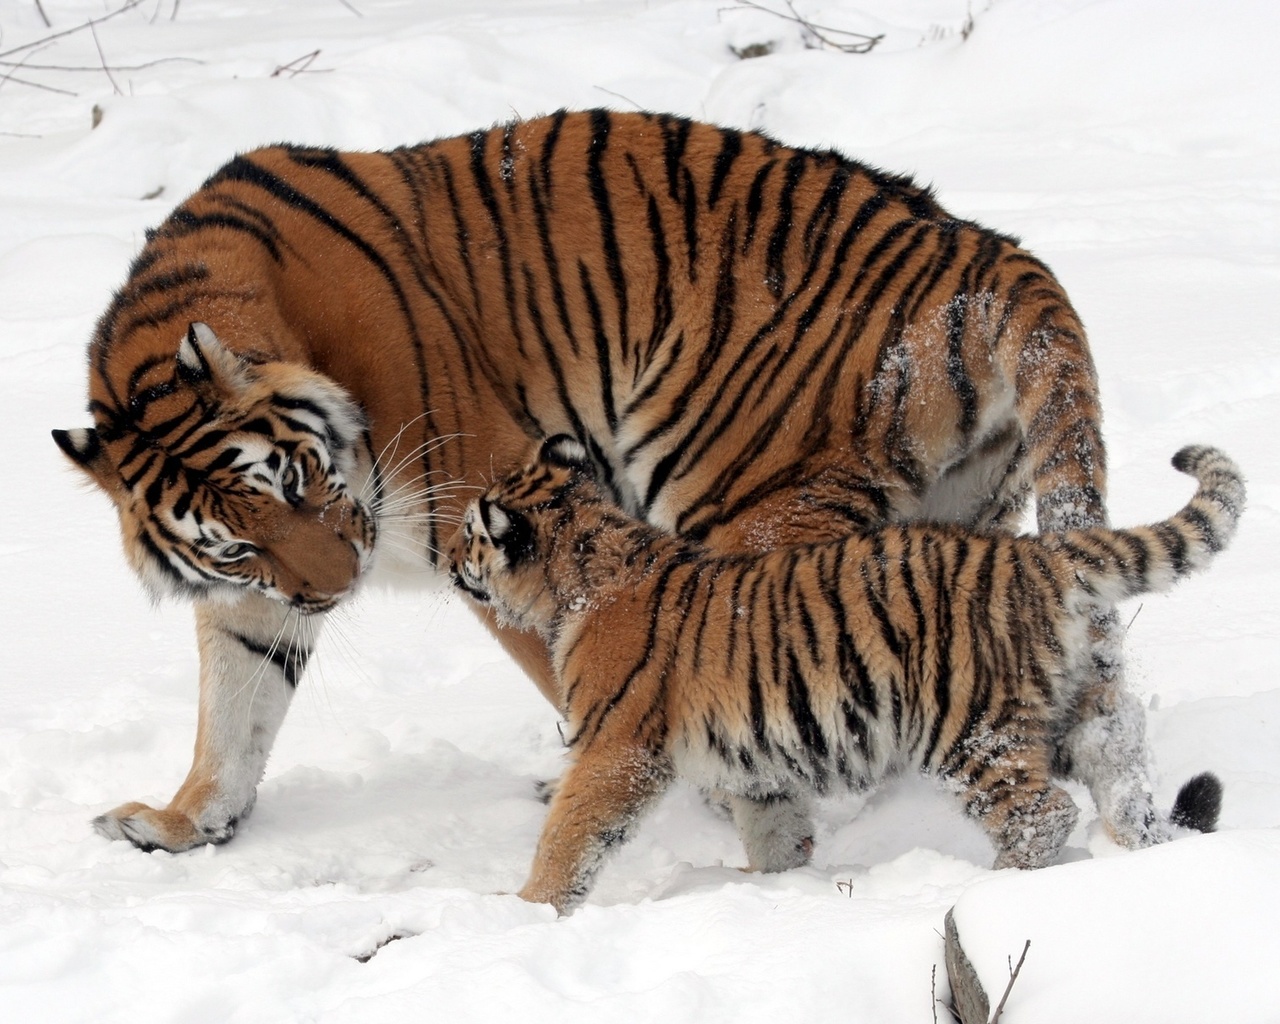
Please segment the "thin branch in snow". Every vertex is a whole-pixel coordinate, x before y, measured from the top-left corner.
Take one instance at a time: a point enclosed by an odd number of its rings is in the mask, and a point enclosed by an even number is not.
[[[761,11],[779,18],[799,24],[813,38],[821,44],[845,53],[856,54],[867,54],[884,38],[883,34],[873,36],[848,30],[819,25],[799,14],[792,0],[783,0],[789,14],[771,8],[753,0],[736,0],[744,7]],[[846,37],[852,41],[844,42],[832,36]],[[729,11],[742,8],[721,8]]]
[[[358,17],[363,18],[363,13],[347,0],[337,0],[340,3]]]
[[[113,89],[116,95],[124,95],[116,81],[107,62],[94,26],[90,25],[90,31],[102,64],[102,69],[106,74],[113,87]]]
[[[22,68],[28,70],[70,72],[74,73],[83,72],[100,73],[103,69],[101,65],[72,65],[32,64],[25,61],[16,61],[0,60],[0,67]],[[136,71],[150,68],[166,63],[182,62],[202,65],[206,63],[196,58],[184,57],[166,57],[131,65],[112,65],[112,71]]]
[[[1143,607],[1143,603],[1140,603],[1133,616],[1125,628],[1125,633],[1127,633],[1140,613]]]
[[[39,66],[26,64],[28,60],[52,44],[47,44],[32,50],[19,61],[0,61],[0,66],[12,68],[0,76],[0,87],[11,81],[17,84],[70,96],[78,95],[71,91],[20,78],[15,77],[17,71],[27,69],[35,69]]]
[[[935,962],[931,970],[931,1006],[934,1024],[938,1024],[937,1006],[942,1005],[947,1012],[954,1024],[964,1024],[956,1012],[953,1004],[945,1002],[936,996],[936,982],[937,966]]]
[[[320,48],[279,66],[271,73],[270,77],[278,77],[286,73],[291,79],[299,74],[309,71],[311,65],[318,57],[321,52]],[[316,69],[317,73],[331,69]]]
[[[1016,967],[1012,965],[1011,957],[1009,958],[1010,966],[1010,978],[1002,996],[989,1024],[998,1024],[1006,1002],[1023,964],[1031,943],[1029,939],[1025,942],[1023,950]]]
[[[47,28],[52,28],[52,25],[43,7],[41,0],[34,0],[36,8],[39,14],[41,19]]]
[[[646,108],[629,97],[601,86],[595,85],[595,89],[616,97],[630,104],[640,111],[644,111]]]
[[[71,28],[52,33],[43,37],[0,52],[0,59],[6,58],[26,50],[41,46],[52,41],[93,27],[135,8],[141,4],[144,0],[127,0],[122,7],[99,17],[90,19]]]
[[[71,97],[80,95],[73,91],[52,86],[37,82],[15,77],[11,70],[0,77],[0,86],[8,82]]]

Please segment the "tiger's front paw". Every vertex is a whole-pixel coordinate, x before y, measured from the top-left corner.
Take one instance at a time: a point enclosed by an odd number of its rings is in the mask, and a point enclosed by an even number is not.
[[[97,833],[110,840],[126,840],[145,853],[160,849],[175,853],[191,849],[199,845],[225,843],[233,837],[238,818],[230,818],[221,824],[197,823],[181,810],[171,809],[154,809],[145,804],[132,801],[93,819],[92,824]]]

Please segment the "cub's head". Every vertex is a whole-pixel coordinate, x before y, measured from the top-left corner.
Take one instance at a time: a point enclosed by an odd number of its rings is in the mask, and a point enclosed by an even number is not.
[[[492,486],[466,508],[463,524],[450,546],[451,574],[456,585],[475,599],[493,606],[501,622],[523,628],[542,629],[552,621],[560,601],[560,592],[571,569],[566,564],[565,552],[584,531],[583,522],[603,500],[595,481],[588,453],[578,441],[566,434],[544,440],[531,463]]]
[[[153,594],[175,593],[207,600],[234,600],[247,591],[261,593],[308,613],[326,610],[351,590],[370,559],[377,529],[373,514],[355,492],[370,468],[357,443],[364,429],[363,414],[343,389],[326,377],[297,364],[248,361],[225,347],[206,324],[195,323],[177,344],[175,355],[142,361],[131,370],[126,383],[111,382],[103,372],[95,380],[91,405],[95,427],[52,433],[61,450],[115,501],[128,559]]]

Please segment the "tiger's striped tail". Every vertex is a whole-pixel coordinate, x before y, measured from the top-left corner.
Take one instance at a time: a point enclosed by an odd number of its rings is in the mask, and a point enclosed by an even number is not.
[[[1175,582],[1207,566],[1214,556],[1225,548],[1234,535],[1246,498],[1245,480],[1236,464],[1220,450],[1206,446],[1187,446],[1177,452],[1172,460],[1173,467],[1198,479],[1198,489],[1188,504],[1171,518],[1148,526],[1118,530],[1099,528],[1067,531],[1055,546],[1072,561],[1080,585],[1106,603],[1169,589]]]

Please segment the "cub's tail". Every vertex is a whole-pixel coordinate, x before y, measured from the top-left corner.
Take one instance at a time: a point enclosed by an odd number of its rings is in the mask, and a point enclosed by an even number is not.
[[[1188,504],[1171,518],[1151,525],[1129,529],[1090,528],[1046,536],[1044,541],[1065,555],[1074,566],[1078,583],[1088,594],[1108,603],[1170,588],[1176,581],[1208,565],[1215,554],[1224,549],[1233,536],[1245,504],[1245,482],[1239,469],[1225,453],[1207,446],[1188,446],[1177,452],[1172,461],[1173,467],[1198,479],[1198,489]]]

